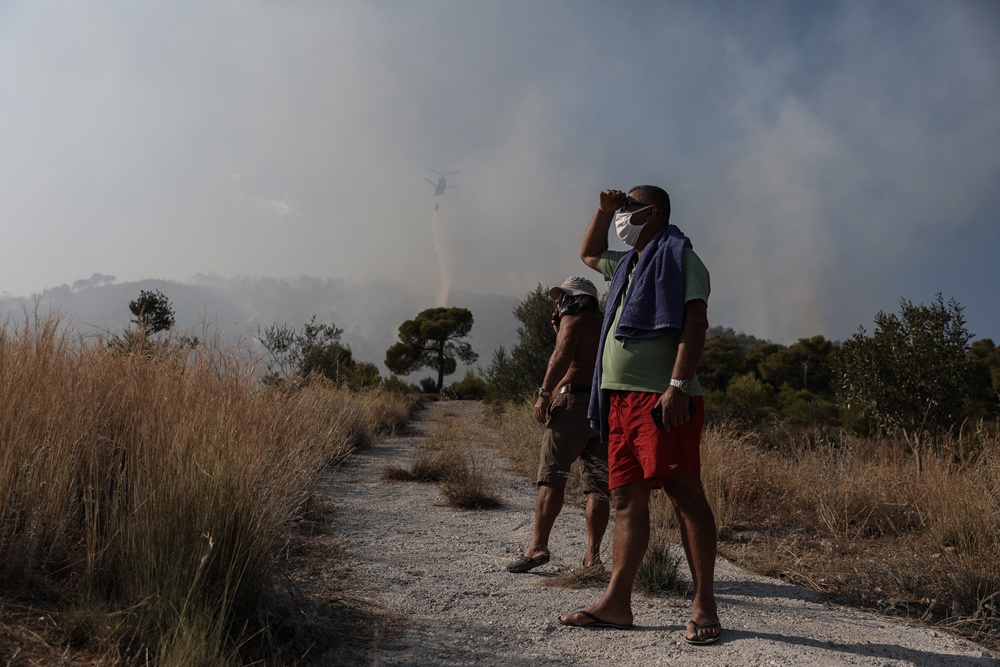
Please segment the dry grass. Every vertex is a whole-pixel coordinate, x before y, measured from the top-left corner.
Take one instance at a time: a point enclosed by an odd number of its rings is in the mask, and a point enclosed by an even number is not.
[[[369,432],[375,436],[391,436],[396,434],[403,428],[409,424],[411,416],[415,408],[419,407],[419,400],[415,395],[375,390],[366,390],[360,396],[360,401],[363,409],[364,421]]]
[[[464,453],[456,441],[448,441],[447,446],[432,441],[417,446],[407,466],[390,465],[385,468],[381,476],[383,480],[392,481],[426,483],[440,483],[446,480],[454,471],[456,467],[464,465],[465,459]]]
[[[602,588],[607,586],[610,580],[610,573],[604,565],[586,566],[581,566],[554,576],[543,578],[540,583],[545,586],[571,589]]]
[[[370,664],[381,649],[393,646],[399,637],[394,629],[402,626],[402,618],[398,613],[371,602],[367,583],[356,576],[347,547],[337,539],[332,527],[335,523],[332,501],[317,495],[314,501],[289,530],[281,551],[283,586],[273,591],[267,607],[268,617],[258,624],[266,635],[259,644],[263,646],[280,644],[287,655],[305,657],[293,664],[309,664],[309,659],[333,648],[341,662],[348,664]],[[266,651],[258,651],[258,658],[262,664],[272,664]]]
[[[706,430],[703,448],[704,481],[719,524],[723,552],[751,568],[788,579],[846,602],[947,627],[995,647],[1000,646],[1000,564],[995,556],[1000,550],[1000,444],[995,431],[982,426],[956,440],[927,443],[919,471],[905,442],[849,438],[819,446],[788,446],[782,453],[762,449],[755,444],[756,435],[723,424]]]
[[[353,395],[336,388],[317,386],[290,393],[261,390],[253,379],[251,358],[239,350],[224,351],[210,346],[187,352],[166,343],[153,354],[110,353],[99,340],[88,344],[61,328],[55,318],[36,318],[0,327],[0,440],[5,452],[0,464],[0,556],[4,597],[43,601],[68,641],[61,649],[83,652],[98,662],[201,665],[240,664],[245,646],[266,654],[278,646],[260,647],[261,623],[276,589],[280,548],[287,531],[312,498],[322,470],[341,461],[376,434],[398,428],[406,401],[394,395]]]
[[[441,494],[446,504],[460,509],[477,510],[493,509],[502,506],[501,499],[492,482],[492,477],[489,473],[489,465],[470,456],[464,464],[456,465],[444,480],[441,487]]]
[[[689,588],[687,580],[682,577],[680,567],[682,560],[681,556],[671,549],[669,543],[664,539],[651,539],[649,546],[637,572],[634,589],[651,596],[674,595],[685,595]]]
[[[543,426],[536,421],[533,414],[533,404],[529,402],[519,404],[494,404],[484,418],[488,426],[499,433],[498,446],[503,455],[513,463],[512,468],[516,473],[535,479],[539,466],[540,444]],[[567,502],[573,502],[582,508],[587,503],[583,490],[582,464],[578,459],[572,466],[567,481],[565,495]]]
[[[497,431],[499,435],[499,446],[503,453],[513,464],[512,469],[520,474],[533,477],[537,471],[539,459],[539,444],[541,433],[541,427],[534,418],[531,403],[526,402],[517,404],[495,403],[490,406],[484,417],[487,426]]]
[[[383,471],[382,480],[438,483],[444,504],[461,509],[477,510],[492,509],[502,505],[502,501],[492,481],[492,463],[474,448],[468,429],[460,423],[455,412],[446,412],[443,420],[439,422],[427,442],[418,447],[408,467],[389,466]]]
[[[382,479],[390,481],[429,483],[439,483],[444,481],[456,466],[456,460],[452,452],[421,448],[416,451],[409,465],[405,467],[395,465],[387,466],[382,475]]]
[[[920,620],[974,639],[994,649],[1000,648],[1000,520],[1000,440],[997,425],[981,424],[966,428],[958,438],[924,441],[920,471],[909,443],[884,439],[874,440],[843,436],[838,440],[800,436],[781,430],[763,433],[744,430],[732,423],[709,425],[702,440],[703,481],[719,527],[721,553],[752,570],[779,577],[827,594],[841,602]],[[500,433],[503,450],[522,474],[533,475],[537,464],[538,430],[528,405],[496,408],[490,417]],[[673,509],[660,492],[651,500],[652,534],[677,536]],[[668,570],[669,563],[661,563],[656,569]]]

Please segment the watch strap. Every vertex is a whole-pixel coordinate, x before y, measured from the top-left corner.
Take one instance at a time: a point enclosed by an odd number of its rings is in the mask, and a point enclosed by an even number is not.
[[[670,386],[678,388],[684,393],[690,393],[692,386],[692,380],[684,380],[672,378],[669,383]]]

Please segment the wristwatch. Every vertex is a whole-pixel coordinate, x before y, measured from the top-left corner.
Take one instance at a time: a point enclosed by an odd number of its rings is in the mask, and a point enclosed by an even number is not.
[[[692,381],[690,380],[671,379],[669,383],[670,386],[679,388],[682,392],[686,394],[690,393],[692,386]]]
[[[552,392],[547,391],[540,387],[539,387],[536,393],[537,398],[538,397],[543,397],[547,398],[552,396]]]

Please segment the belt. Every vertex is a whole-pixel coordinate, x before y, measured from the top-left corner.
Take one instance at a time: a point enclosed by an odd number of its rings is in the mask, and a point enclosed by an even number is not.
[[[570,384],[561,386],[556,393],[560,395],[566,393],[590,393],[592,387],[588,385]]]

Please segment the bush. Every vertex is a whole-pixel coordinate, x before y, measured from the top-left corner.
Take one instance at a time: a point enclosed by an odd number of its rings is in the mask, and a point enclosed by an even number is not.
[[[349,346],[340,342],[343,330],[332,324],[317,323],[315,314],[309,322],[303,325],[301,333],[286,324],[273,324],[258,331],[258,339],[269,354],[264,383],[275,386],[290,382],[295,385],[321,377],[340,385],[347,385],[354,389],[372,388],[380,385],[381,379],[378,367],[373,363],[356,361]]]
[[[835,402],[823,398],[809,391],[792,389],[787,385],[783,385],[777,395],[777,406],[782,416],[790,426],[816,426],[836,423],[839,415],[839,408]]]
[[[446,477],[441,488],[441,494],[448,505],[461,509],[473,509],[477,510],[498,508],[503,504],[486,469],[470,456],[464,461],[463,465],[455,466]]]
[[[862,329],[842,345],[836,364],[839,402],[848,407],[857,407],[873,416],[881,428],[888,432],[900,429],[911,434],[925,429],[933,431],[949,429],[957,423],[972,393],[973,365],[967,354],[971,337],[966,329],[961,305],[954,299],[945,304],[939,293],[931,306],[916,305],[906,300],[901,300],[899,316],[880,312],[875,315],[875,331],[869,338]]]
[[[634,589],[650,595],[665,595],[676,594],[683,595],[687,590],[687,582],[680,577],[680,569],[681,557],[671,551],[669,544],[665,539],[652,539],[636,575]]]
[[[424,447],[417,450],[410,463],[409,467],[390,465],[383,472],[381,478],[388,481],[393,481],[427,483],[438,483],[442,482],[454,473],[455,469],[464,465],[464,460],[460,457],[456,457],[454,452],[437,448]]]
[[[387,391],[395,393],[420,393],[421,387],[415,384],[406,381],[394,374],[382,381],[381,387]]]
[[[772,388],[751,373],[735,376],[730,382],[725,393],[725,405],[729,413],[736,418],[751,420],[751,421],[762,418],[771,412],[774,404],[774,393]]]
[[[370,362],[356,362],[350,370],[347,377],[347,383],[350,388],[354,390],[370,389],[379,387],[382,382],[381,376],[377,366]]]
[[[465,377],[460,381],[454,383],[447,388],[446,393],[449,397],[461,400],[482,400],[486,395],[487,386],[485,381],[474,373],[472,370],[467,370]]]
[[[501,400],[517,400],[525,397],[535,390],[544,378],[550,355],[555,346],[556,336],[551,319],[554,306],[546,288],[540,284],[513,309],[514,316],[521,324],[517,330],[518,341],[509,353],[502,347],[495,351],[490,365],[484,372],[484,377],[489,388],[489,397]]]
[[[447,505],[462,509],[492,509],[502,504],[493,482],[494,477],[491,473],[492,460],[482,459],[470,445],[466,437],[467,432],[453,417],[449,417],[440,424],[428,442],[419,447],[408,467],[389,466],[383,471],[382,478],[391,481],[402,481],[440,483],[442,497]]]

